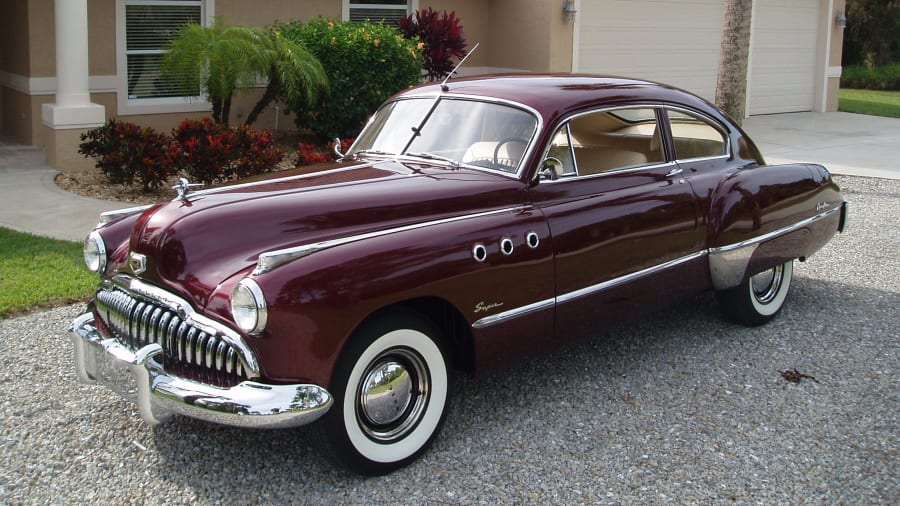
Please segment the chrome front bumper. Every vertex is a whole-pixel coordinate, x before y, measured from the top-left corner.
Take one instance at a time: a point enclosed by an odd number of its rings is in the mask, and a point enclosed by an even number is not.
[[[75,349],[75,365],[78,378],[87,383],[101,383],[125,398],[136,402],[143,419],[152,425],[169,421],[175,413],[211,422],[232,426],[254,428],[286,428],[308,424],[325,414],[333,402],[331,395],[323,387],[308,384],[271,385],[246,380],[231,388],[221,388],[169,375],[156,358],[163,352],[159,344],[150,344],[136,351],[131,351],[114,339],[104,339],[95,329],[93,314],[87,313],[75,319],[69,330]]]

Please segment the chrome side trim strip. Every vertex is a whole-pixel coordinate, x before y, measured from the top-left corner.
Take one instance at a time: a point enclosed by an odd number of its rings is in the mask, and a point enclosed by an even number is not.
[[[504,321],[522,316],[538,311],[554,307],[556,303],[555,299],[551,298],[524,306],[523,306],[482,318],[472,324],[473,328],[484,328]]]
[[[95,227],[96,230],[115,220],[121,218],[135,214],[141,213],[153,206],[151,205],[145,205],[141,206],[138,206],[104,212],[100,214],[98,223]]]
[[[638,271],[616,278],[577,290],[561,295],[556,298],[558,304],[570,302],[599,291],[615,287],[635,280],[703,257],[708,254],[707,250],[703,250],[698,252]]]
[[[265,252],[258,257],[257,266],[253,271],[253,275],[260,275],[287,263],[319,251],[359,241],[417,229],[471,219],[506,213],[519,213],[531,208],[531,206],[516,206],[518,207],[507,208],[413,224],[336,239],[322,241],[315,243],[300,246]]]
[[[186,323],[190,324],[202,331],[219,338],[227,342],[239,351],[241,361],[248,376],[252,378],[260,377],[260,366],[254,353],[239,333],[195,311],[187,301],[169,292],[126,275],[118,274],[110,280],[103,280],[103,284],[110,284],[165,306],[178,313]]]
[[[816,221],[824,218],[836,212],[840,212],[843,206],[838,204],[838,206],[813,216],[800,221],[796,223],[756,237],[751,239],[728,245],[708,249],[710,254],[718,254],[746,247],[754,244],[758,244],[805,227]]]

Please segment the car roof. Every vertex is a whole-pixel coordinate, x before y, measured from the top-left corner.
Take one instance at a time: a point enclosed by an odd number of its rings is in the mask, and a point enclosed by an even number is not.
[[[608,76],[569,74],[503,74],[450,79],[447,83],[447,91],[442,91],[439,83],[424,84],[400,93],[396,97],[409,97],[442,93],[448,96],[474,96],[507,100],[527,106],[541,114],[546,122],[573,111],[606,103],[611,104],[635,102],[646,103],[662,103],[679,105],[694,109],[725,121],[717,109],[704,100],[690,93],[667,85],[636,79]]]

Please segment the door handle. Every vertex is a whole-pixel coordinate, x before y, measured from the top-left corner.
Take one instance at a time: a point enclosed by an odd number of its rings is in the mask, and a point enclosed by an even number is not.
[[[666,174],[665,177],[670,178],[680,175],[684,171],[679,167],[675,167]]]

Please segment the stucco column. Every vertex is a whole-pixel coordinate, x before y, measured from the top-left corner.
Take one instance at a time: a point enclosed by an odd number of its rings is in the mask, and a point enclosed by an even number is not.
[[[91,102],[89,86],[87,0],[55,0],[56,75],[57,85],[55,102],[42,105],[42,117],[45,128],[45,145],[48,161],[56,168],[74,166],[79,169],[84,166],[85,159],[77,154],[77,140],[82,130],[102,125],[105,121],[105,110],[103,106]]]

